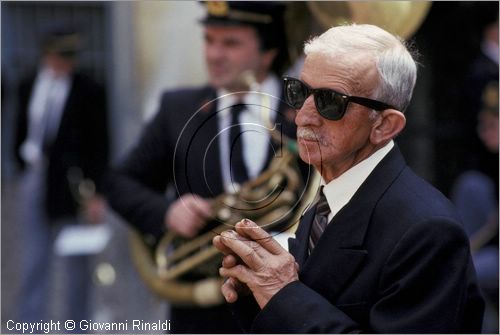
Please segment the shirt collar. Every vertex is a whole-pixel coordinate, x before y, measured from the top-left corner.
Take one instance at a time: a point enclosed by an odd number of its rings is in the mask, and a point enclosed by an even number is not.
[[[324,185],[323,190],[328,202],[331,212],[329,216],[330,221],[351,199],[362,184],[380,162],[389,152],[394,146],[394,142],[391,140],[388,144],[376,151],[371,155],[351,168],[335,179],[326,184],[322,178],[321,184]]]

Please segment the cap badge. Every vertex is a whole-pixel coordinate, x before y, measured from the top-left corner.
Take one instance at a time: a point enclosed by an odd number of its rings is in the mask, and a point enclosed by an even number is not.
[[[226,1],[207,1],[206,6],[207,10],[210,15],[217,16],[227,16],[229,11],[229,7]]]

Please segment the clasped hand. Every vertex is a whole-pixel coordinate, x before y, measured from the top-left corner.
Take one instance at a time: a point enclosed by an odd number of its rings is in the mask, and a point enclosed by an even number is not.
[[[239,296],[252,293],[260,307],[263,308],[276,293],[288,284],[298,280],[298,264],[293,256],[288,252],[270,235],[256,224],[248,219],[244,219],[235,225],[235,230],[226,231],[213,238],[213,245],[224,254],[222,266],[219,270],[220,275],[228,278],[224,283],[221,290],[227,302],[232,303],[236,301]]]

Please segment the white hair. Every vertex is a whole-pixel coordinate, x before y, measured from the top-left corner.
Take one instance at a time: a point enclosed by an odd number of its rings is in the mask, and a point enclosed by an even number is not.
[[[406,109],[411,99],[417,76],[417,65],[405,42],[401,39],[376,26],[364,24],[360,25],[350,24],[331,28],[321,35],[312,39],[305,44],[304,51],[305,55],[316,54],[322,54],[333,59],[340,55],[353,55],[362,53],[371,56],[375,62],[380,78],[378,87],[375,92],[373,98],[391,105],[402,111]]]

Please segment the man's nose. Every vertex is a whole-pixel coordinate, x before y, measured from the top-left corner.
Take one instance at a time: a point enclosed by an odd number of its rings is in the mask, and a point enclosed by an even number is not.
[[[223,48],[215,44],[211,44],[211,45],[206,46],[206,55],[207,59],[211,60],[215,60],[220,59],[223,55],[224,53]]]
[[[313,95],[310,95],[306,100],[300,110],[298,110],[296,115],[295,120],[296,125],[300,127],[307,126],[321,126],[321,117],[316,109],[314,101]]]

